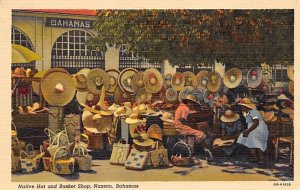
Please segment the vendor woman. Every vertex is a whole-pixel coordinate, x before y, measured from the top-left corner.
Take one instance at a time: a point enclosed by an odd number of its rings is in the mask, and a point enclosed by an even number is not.
[[[239,106],[240,104],[243,115],[246,119],[247,127],[247,129],[242,132],[239,136],[237,142],[238,143],[243,145],[251,149],[251,153],[255,159],[258,152],[260,159],[261,163],[266,161],[264,155],[264,153],[267,147],[268,135],[268,129],[259,111],[257,111],[255,104],[251,102],[251,100],[247,98],[243,98],[238,104]]]

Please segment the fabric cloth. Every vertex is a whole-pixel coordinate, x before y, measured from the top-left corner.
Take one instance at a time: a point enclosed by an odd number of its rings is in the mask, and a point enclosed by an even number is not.
[[[249,129],[252,126],[254,118],[259,120],[259,123],[257,127],[249,133],[248,137],[243,137],[243,134],[241,133],[237,141],[237,143],[241,144],[249,148],[258,148],[262,150],[263,151],[265,151],[267,147],[268,133],[268,128],[259,112],[255,109],[252,109],[246,116],[246,123],[248,124],[247,128]]]
[[[202,131],[194,129],[187,125],[184,125],[181,121],[182,119],[186,120],[188,116],[188,114],[193,113],[186,104],[182,103],[181,102],[175,113],[174,123],[176,129],[180,135],[193,135],[195,136],[195,140],[199,142],[200,141],[204,139],[205,139],[206,135]]]

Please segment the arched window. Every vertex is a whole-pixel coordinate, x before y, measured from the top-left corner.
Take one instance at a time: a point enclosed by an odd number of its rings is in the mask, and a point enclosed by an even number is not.
[[[87,47],[86,43],[91,36],[90,34],[84,31],[77,30],[73,30],[63,34],[59,37],[57,39],[52,48],[51,59],[51,67],[57,67],[64,68],[71,73],[75,73],[82,68],[100,68],[105,69],[104,58],[104,54],[95,50],[91,50]]]

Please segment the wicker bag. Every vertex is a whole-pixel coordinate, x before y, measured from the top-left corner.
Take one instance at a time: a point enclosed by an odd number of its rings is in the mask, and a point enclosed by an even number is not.
[[[141,170],[145,168],[144,167],[148,158],[149,152],[143,151],[139,151],[135,149],[131,149],[130,153],[125,163],[126,170],[127,169]]]
[[[21,171],[21,166],[20,157],[15,155],[12,149],[11,154],[11,171],[12,173]]]
[[[55,137],[53,141],[47,149],[48,150],[51,157],[54,157],[55,152],[60,148],[63,147],[71,148],[69,147],[74,143],[69,143],[68,137],[65,133],[65,131],[62,131],[58,133]]]
[[[192,157],[192,153],[190,148],[189,145],[182,141],[178,141],[173,147],[171,152],[172,154],[171,159],[171,163],[175,166],[188,167],[194,165],[194,160]]]
[[[113,148],[110,160],[110,164],[124,165],[127,159],[128,155],[130,151],[130,144],[127,144],[125,140],[124,139],[120,139],[118,143],[114,143],[113,146]]]
[[[86,149],[85,147],[81,145],[78,145],[74,147],[73,152],[73,157],[75,158],[75,162],[78,167],[78,170],[85,171],[90,171],[92,166],[92,156],[88,154]]]
[[[156,168],[163,167],[168,167],[169,165],[168,154],[168,150],[164,148],[161,142],[157,141],[156,143],[155,141],[155,149],[149,152],[149,155],[152,167]]]
[[[43,166],[44,170],[49,171],[51,171],[51,164],[52,158],[47,156],[44,149],[42,145],[40,147],[40,151],[44,153],[45,153],[43,157],[42,158]]]
[[[100,150],[104,149],[103,140],[103,134],[101,133],[97,133],[87,130],[86,128],[84,132],[88,137],[88,148],[91,149],[96,150]]]
[[[29,155],[29,154],[22,150],[21,149],[20,153],[21,169],[23,173],[35,172],[39,170],[40,170],[41,160],[41,159],[44,154],[45,153],[35,154]]]
[[[53,157],[51,167],[51,171],[56,174],[64,174],[62,175],[73,174],[74,172],[74,168],[75,160],[72,156],[71,158],[70,150],[65,147],[60,147],[62,148],[57,149]]]

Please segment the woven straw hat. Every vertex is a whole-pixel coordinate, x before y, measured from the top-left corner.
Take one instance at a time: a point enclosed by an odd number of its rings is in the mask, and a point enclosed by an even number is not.
[[[229,88],[235,88],[239,85],[242,80],[242,72],[241,70],[237,68],[232,68],[234,69],[229,69],[231,70],[226,71],[225,75],[223,79],[224,85],[228,87]]]
[[[120,106],[115,103],[112,104],[112,105],[108,107],[108,110],[112,112],[115,112],[119,107]]]
[[[236,113],[231,110],[226,110],[224,114],[225,115],[222,115],[220,119],[221,119],[221,121],[226,123],[230,122],[234,122],[238,120],[240,117],[240,115]]]
[[[179,93],[178,99],[181,103],[182,99],[186,98],[190,93],[191,95],[194,88],[191,86],[185,86]],[[196,99],[195,99],[196,101],[198,100]]]
[[[238,104],[239,105],[244,106],[251,109],[255,109],[256,107],[257,106],[253,103],[252,102],[249,98],[244,98],[240,100]]]
[[[147,133],[150,138],[155,139],[162,140],[162,135],[163,137],[162,132],[162,130],[159,125],[155,124],[153,124],[148,128]]]
[[[144,79],[145,88],[148,93],[157,93],[162,89],[163,83],[163,79],[161,74],[157,69],[153,68],[148,68],[144,73],[143,79]]]
[[[114,111],[114,115],[115,117],[122,116],[126,115],[126,108],[124,107],[120,107],[118,108]]]
[[[194,88],[198,87],[197,86],[197,79],[195,75],[191,72],[189,71],[185,71],[187,72],[183,72],[183,74],[185,78],[185,86],[192,86]]]
[[[257,88],[262,91],[266,93],[270,93],[271,92],[271,88],[269,84],[267,82],[263,81],[261,83]]]
[[[196,97],[197,101],[198,102],[202,102],[204,99],[203,93],[204,94],[202,90],[198,89],[194,89],[192,92],[192,94]]]
[[[142,123],[146,123],[146,119],[145,118],[142,120],[138,119],[138,114],[136,113],[131,113],[129,117],[125,119],[125,122],[128,124],[135,124]]]
[[[198,84],[197,87],[198,89],[205,90],[207,89],[208,77],[209,72],[205,70],[201,70],[196,76]]]
[[[178,92],[176,91],[172,88],[168,88],[166,91],[165,95],[167,100],[171,102],[173,102],[177,100],[178,100]]]
[[[287,74],[289,79],[293,81],[294,81],[294,66],[292,65],[293,66],[289,66],[287,70]]]
[[[134,92],[136,92],[140,89],[144,87],[144,82],[143,78],[144,72],[142,71],[140,71],[136,73],[132,76],[132,79],[131,86]]]
[[[289,107],[287,107],[281,110],[281,112],[285,114],[293,115],[294,114],[294,110]]]
[[[288,89],[290,93],[290,94],[294,96],[294,81],[290,81],[289,84]]]
[[[286,95],[282,93],[283,94],[281,94],[276,98],[279,100],[290,100]]]
[[[127,92],[123,92],[120,87],[117,87],[117,88],[114,94],[114,101],[115,103],[120,105],[122,103],[130,100],[131,99],[131,95]]]
[[[104,86],[106,90],[107,89],[108,89],[110,84],[110,80],[109,75],[102,69],[96,68],[89,71],[86,81],[87,87],[90,92],[94,94],[100,94],[101,92],[102,86]]]
[[[95,114],[89,111],[84,111],[82,115],[82,120],[84,127],[90,131],[96,131],[98,133],[106,133],[110,130],[111,126],[106,124],[105,121],[106,120],[103,120],[101,115],[99,114]]]
[[[151,139],[144,140],[139,138],[140,139],[133,139],[134,144],[135,144],[142,147],[149,147],[153,145],[154,143],[155,142]],[[147,134],[146,132],[144,136],[148,135]]]
[[[66,70],[59,68],[50,68],[44,75],[41,80],[41,91],[46,102],[53,106],[63,106],[69,103],[73,98],[76,92],[75,83],[71,76]]]
[[[138,72],[136,69],[130,68],[126,68],[128,69],[124,69],[120,74],[118,79],[118,83],[120,87],[123,90],[121,91],[132,93],[135,91],[132,88],[132,78],[134,74]]]
[[[151,94],[148,93],[145,89],[146,88],[141,88],[137,91],[136,95],[135,100],[137,103],[144,103],[149,101],[150,99],[151,101]]]
[[[34,74],[33,78],[38,80],[33,80],[32,83],[32,87],[34,92],[38,95],[40,95],[40,80],[46,72],[47,71],[42,70],[40,71],[39,71],[35,74]]]
[[[86,79],[87,79],[88,74],[90,71],[90,69],[86,68],[84,68],[82,69],[75,74],[73,76],[74,81],[75,79],[76,88],[79,90],[83,90],[83,91],[87,89]]]
[[[204,98],[204,102],[210,105],[213,105],[214,101],[218,100],[221,96],[220,95],[218,92],[212,93],[214,92],[210,92],[207,88],[207,91],[206,89],[203,96]]]
[[[94,96],[93,94],[88,91],[77,91],[76,94],[76,98],[79,104],[85,105],[87,101],[88,99],[88,101],[92,101]]]
[[[178,73],[175,73],[172,77],[172,85],[171,83],[172,88],[176,91],[178,91],[182,90],[183,86],[184,88],[185,82],[185,78],[182,73],[176,72]]]
[[[265,122],[271,121],[275,115],[274,111],[269,111],[267,112],[263,115],[262,116]]]
[[[182,102],[185,104],[189,103],[190,101],[190,103],[199,104],[197,101],[196,97],[191,94],[190,93],[187,97],[182,99]]]
[[[166,89],[173,87],[172,86],[172,74],[168,73],[170,74],[167,74],[163,75],[164,84]]]
[[[262,72],[261,68],[255,67],[256,68],[252,68],[248,71],[247,75],[247,79],[248,87],[252,88],[256,88],[257,87],[261,84],[263,76],[262,78]]]
[[[110,84],[108,90],[107,88],[107,93],[110,94],[114,94],[118,86],[118,78],[120,73],[121,72],[115,69],[110,69],[106,71],[108,73],[110,80]]]
[[[221,77],[219,73],[215,71],[213,71],[209,73],[208,78],[207,88],[209,91],[214,92],[218,91],[221,85]]]
[[[164,112],[162,116],[163,117],[160,117],[161,120],[165,122],[174,123],[173,117],[171,113],[168,112]]]

